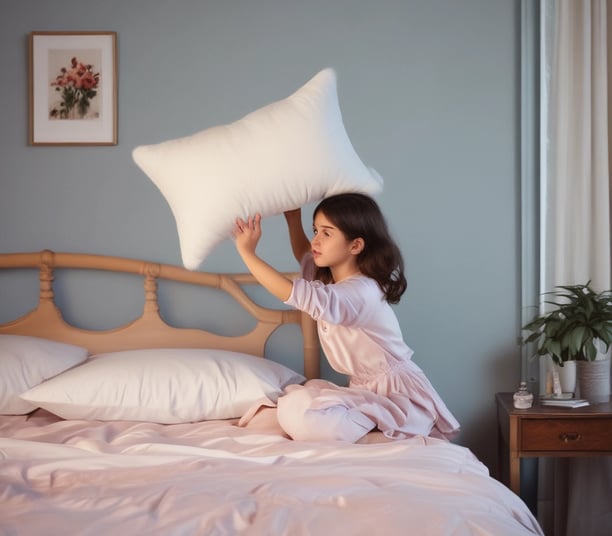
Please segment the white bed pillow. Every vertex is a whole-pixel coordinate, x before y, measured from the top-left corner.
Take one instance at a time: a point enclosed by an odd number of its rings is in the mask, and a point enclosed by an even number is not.
[[[32,387],[86,360],[88,353],[86,349],[41,338],[18,335],[0,334],[0,414],[9,415],[19,415],[28,413],[36,409],[36,405],[22,399],[18,396]]]
[[[23,394],[22,398],[66,419],[129,420],[170,424],[215,419],[239,418],[254,402],[264,397],[276,400],[285,385],[304,382],[303,376],[276,362],[245,354],[219,350],[185,349],[150,349],[99,354],[89,361],[34,388]]]
[[[320,72],[289,97],[263,107],[230,124],[213,127],[190,136],[135,148],[132,158],[159,189],[169,204],[176,221],[183,264],[188,269],[196,270],[212,248],[230,236],[235,218],[253,215],[258,212],[265,216],[279,214],[334,194],[353,191],[376,195],[382,188],[382,179],[376,171],[365,166],[356,153],[345,130],[338,101],[335,70],[328,68]]]

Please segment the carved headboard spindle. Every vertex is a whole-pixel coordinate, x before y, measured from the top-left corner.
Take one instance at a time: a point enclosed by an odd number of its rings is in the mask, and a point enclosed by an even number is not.
[[[54,280],[54,253],[49,250],[43,250],[40,255],[39,278],[40,285],[39,296],[40,302],[47,301],[53,302],[54,298],[53,282]]]
[[[159,313],[159,308],[157,291],[158,285],[157,280],[160,274],[160,265],[155,263],[144,263],[143,266],[142,272],[145,277],[144,285],[145,295],[144,312],[148,312]]]

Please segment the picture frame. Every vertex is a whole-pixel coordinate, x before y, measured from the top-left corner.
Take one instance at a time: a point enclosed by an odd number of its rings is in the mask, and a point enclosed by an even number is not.
[[[117,33],[108,31],[33,31],[29,37],[29,144],[34,145],[56,145],[60,146],[81,145],[117,145]]]

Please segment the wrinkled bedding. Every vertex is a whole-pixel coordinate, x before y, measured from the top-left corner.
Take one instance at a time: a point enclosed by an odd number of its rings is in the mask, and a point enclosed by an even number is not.
[[[500,483],[489,476],[486,467],[467,449],[442,440],[421,437],[392,441],[372,433],[363,444],[289,441],[278,426],[273,409],[266,409],[253,418],[247,427],[238,427],[234,420],[168,425],[138,422],[64,421],[40,409],[29,416],[0,417],[0,533],[4,535],[93,534],[150,535],[228,535],[232,534],[297,535],[351,534],[488,535],[501,536],[543,534],[524,503]]]

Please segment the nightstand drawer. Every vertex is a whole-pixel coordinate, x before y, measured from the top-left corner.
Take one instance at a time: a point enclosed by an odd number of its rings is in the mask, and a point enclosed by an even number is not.
[[[604,419],[559,419],[524,419],[522,423],[521,438],[521,450],[528,451],[552,451],[561,452],[565,451],[584,452],[612,452],[612,419],[608,418]]]

